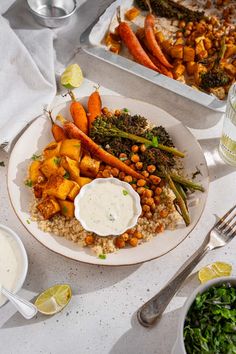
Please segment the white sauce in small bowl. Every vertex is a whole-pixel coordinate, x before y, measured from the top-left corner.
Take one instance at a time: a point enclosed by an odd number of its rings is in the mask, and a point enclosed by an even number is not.
[[[19,239],[16,234],[6,227],[0,224],[0,288],[2,286],[8,290],[14,292],[19,290],[22,285],[25,278],[28,266],[27,257],[25,250],[22,243]],[[0,293],[0,307],[6,302],[6,298]]]
[[[83,187],[74,202],[75,204],[75,216],[81,223],[85,230],[93,232],[101,236],[116,235],[120,235],[128,229],[133,227],[137,222],[138,218],[141,213],[140,197],[132,188],[128,183],[119,180],[115,178],[99,178],[88,184]]]

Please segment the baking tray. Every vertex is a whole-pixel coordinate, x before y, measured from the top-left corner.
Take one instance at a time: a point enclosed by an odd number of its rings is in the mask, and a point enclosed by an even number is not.
[[[155,72],[125,57],[113,53],[108,50],[104,44],[97,45],[100,37],[100,44],[105,35],[105,31],[104,28],[108,28],[112,18],[118,6],[122,5],[123,0],[116,0],[101,14],[97,18],[83,33],[80,38],[82,49],[87,53],[93,56],[118,67],[128,72],[143,78],[165,89],[173,92],[210,109],[215,111],[219,111],[223,112],[225,110],[226,100],[219,100],[216,96],[199,91],[188,85]],[[94,41],[94,35],[97,37]],[[130,6],[133,5],[131,1]]]

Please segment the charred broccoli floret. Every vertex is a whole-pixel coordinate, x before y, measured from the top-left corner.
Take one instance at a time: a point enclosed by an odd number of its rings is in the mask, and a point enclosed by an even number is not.
[[[220,69],[214,69],[202,74],[201,77],[200,87],[205,90],[209,90],[211,88],[219,87],[224,86],[228,84],[230,80],[229,76],[222,70]]]

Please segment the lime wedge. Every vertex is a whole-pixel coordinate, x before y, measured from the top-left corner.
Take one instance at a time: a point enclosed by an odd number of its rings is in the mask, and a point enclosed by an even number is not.
[[[40,313],[47,315],[52,315],[57,313],[63,309],[69,302],[72,296],[72,292],[70,286],[66,284],[59,284],[61,285],[56,285],[47,289],[39,295],[35,302],[35,305]]]
[[[68,89],[72,89],[77,88],[82,84],[83,80],[83,74],[81,69],[79,65],[77,64],[70,64],[62,74],[61,77],[61,85]]]
[[[216,262],[206,266],[199,270],[198,275],[198,277],[201,283],[204,283],[212,279],[225,276],[230,276],[232,270],[232,266],[230,264],[222,262]]]

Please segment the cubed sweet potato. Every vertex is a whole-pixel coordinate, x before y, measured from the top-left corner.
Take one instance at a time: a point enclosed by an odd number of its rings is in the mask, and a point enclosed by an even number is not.
[[[177,64],[179,65],[175,66],[173,70],[174,78],[177,79],[182,75],[183,75],[183,74],[185,70],[185,66],[182,64]]]
[[[81,155],[81,144],[80,140],[74,139],[66,139],[62,141],[60,151],[60,155],[63,156],[67,156],[72,159],[78,161],[80,161]]]
[[[57,156],[58,158],[60,155],[60,151],[61,141],[59,142],[52,141],[54,142],[49,143],[45,148],[43,152],[43,155],[45,159],[49,159],[48,158]]]
[[[184,46],[180,44],[178,45],[171,46],[173,47],[170,50],[170,54],[172,58],[183,59],[183,50]]]
[[[63,176],[66,172],[64,168],[60,166],[60,158],[55,156],[53,157],[51,157],[45,160],[44,161],[40,167],[41,172],[48,178],[52,175],[54,174],[61,175]]]
[[[131,21],[137,17],[140,13],[140,10],[134,7],[132,7],[132,8],[125,12],[125,19],[129,21]]]
[[[188,62],[186,64],[187,74],[191,76],[191,75],[195,74],[194,73],[197,69],[197,63],[193,61]]]
[[[29,168],[29,177],[33,184],[40,182],[42,182],[45,178],[43,174],[40,170],[42,163],[41,161],[36,160],[32,162]]]
[[[71,189],[68,195],[67,194],[67,198],[73,201],[78,194],[80,190],[80,188],[79,184],[74,181],[72,181],[73,184]]]
[[[188,46],[184,46],[183,55],[183,61],[188,62],[193,62],[195,57],[195,50],[192,48]]]
[[[162,31],[156,31],[155,33],[155,37],[158,43],[162,43],[165,39],[164,35]]]
[[[80,171],[78,161],[73,160],[67,156],[62,156],[60,163],[61,166],[69,173],[70,177],[70,179],[74,180],[75,179],[80,175]]]
[[[227,44],[226,46],[226,50],[224,56],[225,59],[227,59],[235,55],[236,55],[236,45],[234,44]]]
[[[74,203],[70,201],[65,200],[61,201],[63,200],[58,200],[59,206],[60,204],[61,214],[67,217],[68,218],[73,218],[74,216]]]
[[[169,40],[164,40],[161,44],[162,49],[168,54],[170,54],[171,49],[173,46],[171,40],[167,39]]]
[[[226,73],[235,78],[236,76],[236,69],[234,65],[232,64],[230,64],[226,63],[225,65],[224,63],[224,68],[226,72]]]
[[[41,201],[37,206],[37,208],[42,215],[44,219],[49,219],[53,216],[58,212],[60,211],[60,206],[56,199],[51,197],[49,197]]]
[[[65,200],[67,196],[72,188],[73,184],[72,181],[65,179],[63,176],[59,175],[51,175],[48,180],[44,190],[45,194],[50,195],[48,196],[53,196],[60,199]]]
[[[85,185],[91,182],[92,180],[92,179],[85,177],[78,177],[76,180],[76,181],[79,185],[81,188],[84,184]]]
[[[80,163],[80,169],[81,175],[88,177],[96,177],[97,174],[99,170],[100,165],[100,161],[97,160],[92,158],[88,155],[85,155],[82,159]]]

